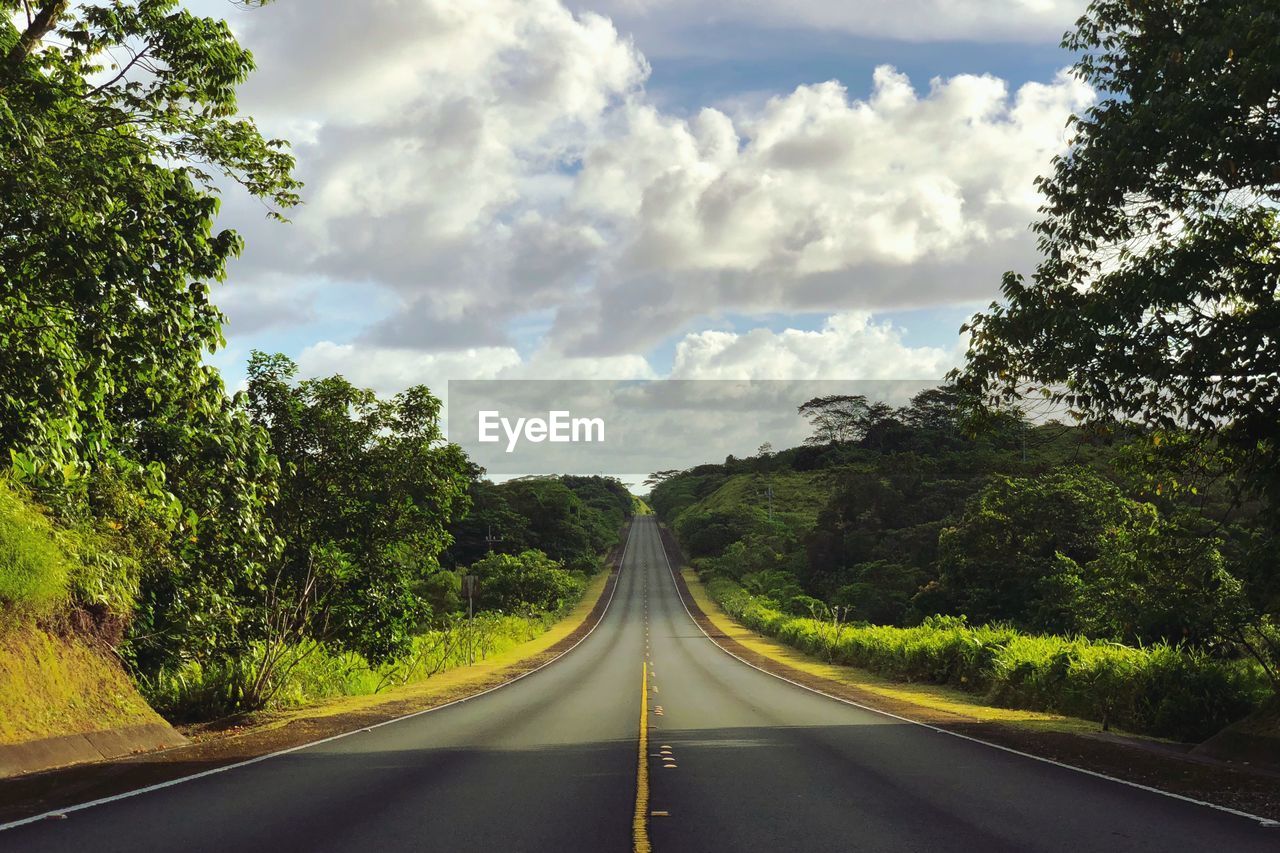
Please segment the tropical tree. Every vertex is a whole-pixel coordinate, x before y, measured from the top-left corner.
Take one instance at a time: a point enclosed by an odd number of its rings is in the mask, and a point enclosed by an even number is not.
[[[209,298],[210,285],[224,277],[227,261],[241,249],[238,235],[213,227],[219,202],[215,182],[237,182],[281,211],[297,201],[291,161],[281,141],[267,139],[237,110],[236,89],[253,68],[251,56],[237,44],[225,22],[196,16],[175,0],[118,0],[96,3],[2,1],[0,25],[0,278],[0,449],[25,455],[29,466],[58,474],[130,441],[136,425],[164,414],[167,403],[180,398],[188,422],[216,431],[225,417],[225,396],[216,372],[202,363],[205,352],[221,344],[221,315]]]
[[[875,425],[891,415],[893,409],[883,402],[871,402],[863,395],[830,395],[811,399],[798,407],[798,413],[809,420],[814,433],[806,439],[806,444],[820,445],[861,441]]]
[[[510,613],[531,610],[554,612],[581,593],[583,585],[580,577],[566,571],[561,563],[551,559],[541,551],[530,549],[517,554],[491,554],[473,564],[469,571],[480,579],[477,604],[481,609],[502,611]]]
[[[1070,123],[1070,148],[1038,184],[1046,199],[1036,230],[1043,259],[1029,279],[1012,271],[1003,277],[1003,301],[973,319],[965,381],[972,389],[1009,400],[1035,386],[1086,419],[1132,418],[1163,429],[1183,428],[1223,440],[1274,507],[1280,507],[1280,334],[1280,219],[1280,110],[1280,19],[1272,0],[1095,0],[1063,45],[1079,56],[1074,70],[1099,93],[1098,103]]]
[[[175,0],[0,0],[0,400],[0,454],[41,500],[81,524],[108,513],[115,540],[142,563],[139,605],[127,656],[148,672],[179,656],[215,657],[244,646],[247,626],[237,604],[257,589],[276,544],[261,515],[274,493],[274,466],[263,435],[230,400],[216,371],[203,362],[208,351],[222,344],[221,317],[209,294],[242,244],[236,233],[215,228],[219,189],[239,185],[279,214],[299,200],[284,142],[267,139],[237,110],[236,91],[254,65],[224,22],[195,15]]]
[[[939,538],[939,588],[951,612],[963,614],[975,622],[1008,621],[1026,629],[1062,633],[1077,630],[1075,602],[1081,590],[1083,567],[1100,557],[1105,534],[1112,529],[1128,526],[1139,505],[1125,498],[1116,487],[1088,469],[1068,467],[1037,478],[998,477],[970,500],[957,524],[944,530]]]
[[[394,658],[408,650],[414,629],[426,618],[426,602],[414,592],[430,574],[441,570],[436,559],[449,543],[448,526],[464,509],[470,467],[458,445],[445,443],[438,424],[440,402],[423,386],[415,386],[386,401],[338,376],[295,382],[296,365],[284,356],[255,352],[248,365],[247,408],[255,423],[264,428],[281,468],[279,497],[266,511],[283,544],[279,558],[270,568],[261,621],[264,632],[284,642],[309,638],[359,653],[376,662]]]

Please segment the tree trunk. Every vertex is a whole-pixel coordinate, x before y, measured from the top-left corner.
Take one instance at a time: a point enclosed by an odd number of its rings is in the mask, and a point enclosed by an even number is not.
[[[22,62],[31,54],[54,28],[70,4],[70,0],[45,0],[29,24],[7,56],[8,73],[12,74],[17,71]]]

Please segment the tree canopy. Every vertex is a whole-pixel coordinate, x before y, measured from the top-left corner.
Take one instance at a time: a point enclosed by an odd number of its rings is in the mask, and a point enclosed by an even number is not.
[[[1046,197],[1037,231],[1042,260],[1029,279],[1013,271],[1004,276],[1001,302],[972,319],[966,385],[1009,400],[1034,384],[1087,419],[1133,418],[1161,430],[1184,429],[1212,435],[1234,450],[1274,505],[1280,505],[1280,469],[1276,458],[1280,427],[1280,224],[1276,213],[1280,192],[1280,16],[1271,0],[1095,0],[1063,45],[1079,57],[1074,70],[1098,92],[1098,103],[1070,123],[1070,146],[1038,185]]]

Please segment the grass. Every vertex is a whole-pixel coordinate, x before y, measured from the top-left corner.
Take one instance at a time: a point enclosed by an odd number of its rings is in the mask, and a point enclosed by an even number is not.
[[[52,611],[66,600],[74,568],[73,563],[59,543],[53,525],[40,511],[21,497],[4,481],[0,479],[0,609],[42,615]]]
[[[294,719],[333,715],[366,708],[394,699],[411,699],[428,704],[449,701],[473,693],[475,685],[487,683],[510,667],[543,653],[568,636],[586,620],[603,592],[609,573],[601,573],[590,580],[582,599],[564,616],[536,637],[509,647],[469,666],[453,667],[431,677],[376,694],[346,695],[317,706],[288,712],[280,719],[281,723]]]
[[[108,653],[74,637],[64,637],[47,632],[31,624],[10,627],[0,634],[0,744],[10,744],[55,736],[90,732],[125,726],[163,722],[136,690],[118,661]]]
[[[731,512],[743,508],[752,508],[761,513],[766,512],[768,488],[773,488],[774,519],[787,522],[788,527],[800,533],[810,530],[816,525],[818,515],[830,499],[835,483],[831,470],[813,471],[779,471],[766,474],[740,474],[732,476],[721,486],[701,501],[694,504],[691,509],[709,512]]]
[[[875,695],[983,722],[996,722],[1039,730],[1076,733],[1095,732],[1100,728],[1095,722],[1046,712],[1003,708],[977,702],[972,695],[956,688],[940,685],[899,682],[864,669],[827,662],[744,627],[721,609],[692,570],[685,569],[683,574],[692,597],[711,622],[723,633],[757,654],[785,664],[797,670],[856,688]]]
[[[904,629],[881,626],[845,626],[838,634],[831,624],[784,615],[729,581],[716,578],[697,594],[716,602],[726,614],[792,648],[827,660],[832,671],[821,674],[940,709],[947,705],[981,719],[1061,724],[1067,718],[1092,721],[1090,728],[1106,727],[1184,741],[1200,741],[1257,708],[1271,693],[1262,673],[1245,661],[1220,661],[1201,654],[1167,646],[1134,648],[1076,638],[1025,635],[1003,626],[966,626],[958,620],[935,620],[917,628]],[[930,689],[907,688],[901,683],[924,682]],[[1048,715],[1018,718],[1018,712]]]

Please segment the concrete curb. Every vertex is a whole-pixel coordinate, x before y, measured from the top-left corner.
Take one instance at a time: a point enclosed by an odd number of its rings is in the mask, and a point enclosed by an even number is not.
[[[0,745],[0,778],[8,778],[34,772],[59,768],[79,763],[97,761],[187,744],[187,739],[166,723],[158,722],[94,732],[50,737],[18,744]]]

